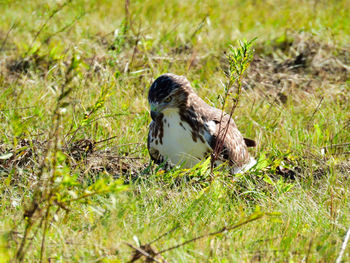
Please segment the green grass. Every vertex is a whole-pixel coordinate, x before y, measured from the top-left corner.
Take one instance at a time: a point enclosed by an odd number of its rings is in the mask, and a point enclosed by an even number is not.
[[[233,230],[201,239],[164,253],[163,258],[170,262],[333,262],[338,257],[343,240],[350,223],[349,143],[350,113],[350,48],[350,13],[348,1],[173,1],[130,1],[129,16],[125,16],[124,1],[6,1],[0,1],[1,17],[0,26],[0,261],[10,261],[18,250],[25,226],[23,215],[33,203],[33,194],[41,182],[38,178],[48,139],[58,138],[57,150],[50,148],[43,175],[54,174],[55,178],[66,178],[66,188],[57,180],[57,193],[68,198],[91,191],[109,190],[107,194],[101,194],[68,205],[69,210],[52,208],[45,243],[44,261],[67,262],[126,262],[132,258],[133,251],[126,243],[136,246],[150,242],[175,227],[177,228],[151,245],[152,249],[160,251],[190,239],[234,225],[255,215],[263,217]],[[223,168],[216,171],[214,180],[210,178],[206,164],[186,172],[178,169],[165,172],[150,164],[146,144],[149,117],[147,98],[148,87],[155,78],[165,72],[186,75],[199,95],[210,105],[220,107],[224,90],[220,82],[226,81],[223,71],[228,65],[223,53],[239,39],[254,39],[255,57],[243,81],[243,90],[234,118],[244,136],[257,140],[257,147],[250,152],[259,160],[258,167],[245,175],[231,175]],[[43,227],[30,233],[25,261],[39,262]],[[81,160],[71,157],[68,150],[81,138],[97,143],[95,149]],[[52,118],[62,87],[73,89],[61,102],[66,102],[55,136],[49,137],[55,123]],[[103,183],[96,189],[99,177],[110,181],[120,178],[128,188],[109,188]],[[349,246],[343,256],[343,262],[350,261]],[[38,212],[32,219],[38,223],[44,215]],[[73,57],[75,62],[74,70],[68,72]]]

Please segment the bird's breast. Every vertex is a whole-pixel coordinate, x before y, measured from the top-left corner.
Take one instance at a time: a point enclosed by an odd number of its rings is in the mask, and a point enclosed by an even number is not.
[[[204,130],[197,127],[191,127],[191,124],[182,118],[177,111],[173,112],[165,113],[162,119],[157,119],[155,134],[158,136],[153,136],[150,143],[151,147],[159,151],[162,156],[174,165],[183,165],[183,167],[187,168],[191,167],[210,154],[211,148],[208,144],[205,137]]]

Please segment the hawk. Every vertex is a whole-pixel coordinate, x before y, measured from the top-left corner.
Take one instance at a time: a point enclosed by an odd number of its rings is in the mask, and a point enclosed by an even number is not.
[[[243,138],[232,118],[226,113],[223,114],[221,110],[210,106],[196,94],[189,81],[183,76],[168,73],[160,76],[154,81],[149,90],[148,99],[151,110],[151,116],[152,120],[149,126],[149,130],[147,144],[148,150],[152,160],[158,164],[164,163],[171,166],[180,165],[185,168],[189,168],[210,155],[213,151],[218,140],[223,137],[218,135],[220,130],[229,125],[226,136],[221,143],[222,147],[219,158],[221,162],[228,162],[233,169],[235,173],[245,171],[254,165],[257,162],[249,156],[247,147],[255,146],[255,142],[249,139]]]

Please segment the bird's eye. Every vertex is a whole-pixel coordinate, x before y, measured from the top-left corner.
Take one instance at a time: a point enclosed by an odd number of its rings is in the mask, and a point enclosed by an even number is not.
[[[171,96],[167,97],[164,101],[164,102],[169,103],[172,99],[172,97]]]

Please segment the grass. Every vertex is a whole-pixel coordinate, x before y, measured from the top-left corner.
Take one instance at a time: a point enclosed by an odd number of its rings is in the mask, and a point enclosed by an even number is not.
[[[347,1],[184,1],[131,1],[125,6],[125,1],[0,1],[2,16],[0,23],[0,242],[0,261],[13,261],[23,239],[24,231],[31,219],[34,225],[26,240],[27,247],[23,261],[88,262],[127,262],[136,252],[125,243],[138,247],[165,235],[145,249],[151,254],[252,218],[256,220],[229,231],[203,238],[163,253],[162,257],[169,262],[328,262],[336,260],[350,222],[349,190],[350,64],[349,33],[350,13]],[[210,178],[207,162],[189,171],[176,169],[165,172],[150,164],[145,141],[150,120],[146,93],[153,79],[165,72],[186,75],[200,96],[211,105],[220,107],[224,90],[220,82],[226,81],[223,71],[229,67],[224,52],[239,39],[254,39],[255,55],[244,79],[240,102],[234,113],[236,123],[244,136],[257,140],[257,147],[250,152],[260,161],[256,168],[244,175],[231,175],[223,168],[215,171],[215,179]],[[28,212],[37,199],[35,192],[40,194],[39,209],[29,217]],[[350,261],[349,247],[343,255],[343,262]],[[60,207],[57,202],[65,202],[67,210]],[[54,178],[51,184],[46,184],[48,178]],[[59,98],[67,89],[72,91]],[[84,198],[73,202],[75,196]],[[44,250],[41,242],[45,235]]]

